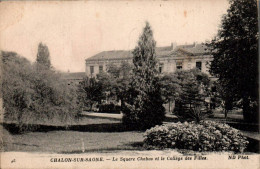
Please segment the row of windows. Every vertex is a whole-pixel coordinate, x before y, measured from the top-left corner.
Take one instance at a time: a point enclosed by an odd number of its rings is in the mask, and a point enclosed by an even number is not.
[[[182,69],[183,65],[183,62],[176,62],[176,69]],[[196,68],[200,70],[202,69],[202,63],[199,61],[200,62],[196,62]],[[159,67],[159,72],[162,73],[163,68],[163,64],[160,64]],[[189,67],[190,69],[190,64]]]
[[[94,72],[94,66],[90,66],[90,73],[93,74]],[[103,72],[103,65],[100,65],[99,68],[99,73]]]
[[[178,69],[182,69],[183,65],[183,62],[176,62],[176,68]],[[196,62],[196,68],[200,70],[202,69],[202,64],[199,60],[199,62]],[[162,62],[159,66],[159,71],[161,74],[163,70],[163,66]],[[93,74],[94,72],[94,66],[90,66],[90,74]],[[99,65],[99,73],[103,72],[103,65]]]
[[[197,62],[196,63],[196,68],[200,70],[202,69],[202,63],[203,62],[199,61]],[[183,63],[181,62],[176,62],[176,68],[178,69],[182,69],[183,65]],[[187,66],[190,68],[190,65]]]

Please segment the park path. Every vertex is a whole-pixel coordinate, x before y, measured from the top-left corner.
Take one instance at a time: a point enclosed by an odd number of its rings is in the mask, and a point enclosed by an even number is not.
[[[104,113],[88,112],[83,112],[82,115],[92,117],[106,118],[115,119],[121,120],[123,116],[123,114],[118,114]],[[241,132],[246,136],[252,138],[256,140],[260,141],[260,133],[256,132],[242,131]],[[174,115],[170,114],[166,114],[166,117],[171,118],[178,118]],[[241,118],[240,116],[239,118]]]
[[[80,114],[84,116],[95,117],[105,118],[118,119],[122,119],[123,115],[122,113],[120,114],[104,113],[88,112],[84,111]],[[171,118],[177,118],[177,116],[170,114],[166,114],[166,117]]]
[[[260,133],[256,132],[244,131],[239,130],[243,133],[244,136],[260,141]]]
[[[80,114],[82,115],[92,117],[108,118],[115,119],[122,119],[123,115],[124,114],[117,114],[107,113],[103,113],[89,112],[84,111]]]

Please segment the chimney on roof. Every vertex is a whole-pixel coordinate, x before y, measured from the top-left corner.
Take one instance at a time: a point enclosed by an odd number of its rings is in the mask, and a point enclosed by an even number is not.
[[[194,47],[198,45],[199,44],[196,40],[194,43]]]
[[[171,45],[171,50],[173,50],[177,45],[177,43],[176,42],[172,42]]]

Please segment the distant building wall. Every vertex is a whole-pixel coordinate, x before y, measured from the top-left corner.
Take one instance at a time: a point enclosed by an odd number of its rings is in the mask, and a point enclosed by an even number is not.
[[[189,70],[195,68],[196,68],[196,62],[200,62],[201,64],[201,71],[209,75],[209,65],[212,59],[211,57],[203,57],[199,59],[189,59],[185,58],[180,60],[180,59],[173,60],[169,60],[159,59],[159,64],[163,65],[162,66],[162,72],[160,73],[169,73],[174,72],[178,69],[176,63],[177,61],[178,63],[182,62],[182,70]],[[86,75],[89,77],[95,77],[99,72],[100,74],[100,66],[104,67],[103,68],[102,71],[106,71],[107,69],[107,65],[110,64],[114,64],[120,66],[120,64],[124,61],[118,62],[113,62],[112,60],[108,62],[100,62],[100,61],[96,63],[94,62],[90,63],[86,63]],[[90,70],[92,69],[93,71]]]
[[[195,45],[189,45],[189,48],[185,48],[180,50],[176,49],[175,50],[168,48],[170,49],[167,48],[168,51],[163,51],[164,56],[162,54],[158,56],[157,56],[159,63],[159,70],[161,70],[161,73],[168,73],[175,72],[177,69],[188,70],[192,69],[197,67],[198,68],[203,72],[209,75],[209,65],[212,60],[212,56],[206,53],[203,53],[203,50],[201,48],[202,53],[199,53]],[[86,59],[86,75],[90,77],[95,77],[99,72],[100,74],[100,69],[102,66],[102,71],[106,71],[107,65],[110,64],[114,64],[119,66],[123,61],[128,61],[126,62],[132,63],[132,58],[127,58],[120,56],[122,55],[122,51],[118,51],[118,53],[114,50],[111,57],[111,55],[105,56],[95,60],[95,56],[94,56],[90,59]],[[189,52],[191,51],[196,51],[193,53]],[[159,54],[163,52],[161,51],[160,50]],[[115,56],[119,54],[119,57]],[[128,54],[130,53],[125,53]],[[117,59],[112,59],[115,58]]]

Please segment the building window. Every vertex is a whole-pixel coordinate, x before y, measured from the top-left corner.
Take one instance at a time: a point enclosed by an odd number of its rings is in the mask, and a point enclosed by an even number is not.
[[[178,69],[182,69],[182,61],[177,61],[176,64],[176,68]]]
[[[103,65],[100,65],[99,68],[99,73],[103,72]]]
[[[188,63],[188,69],[191,69],[191,63]]]
[[[201,70],[202,66],[202,65],[201,61],[197,62],[196,63],[196,68],[200,70]]]
[[[93,74],[94,72],[94,66],[90,66],[90,73]]]
[[[163,63],[160,63],[159,66],[159,73],[162,73],[163,69]]]

